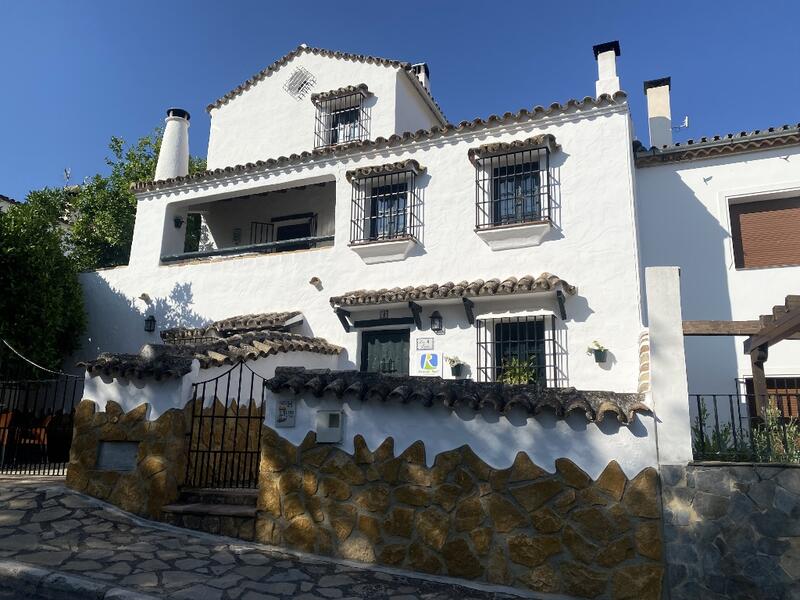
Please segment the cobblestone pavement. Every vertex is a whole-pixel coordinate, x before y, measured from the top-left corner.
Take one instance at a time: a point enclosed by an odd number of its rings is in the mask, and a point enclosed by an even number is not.
[[[358,566],[280,551],[270,547],[184,530],[142,520],[88,497],[70,491],[59,481],[45,481],[0,479],[0,560],[10,560],[82,577],[145,594],[176,599],[207,600],[237,599],[250,600],[269,600],[284,598],[299,600],[368,598],[378,600],[441,600],[455,598],[462,600],[514,599],[520,596],[465,587],[447,582],[419,579],[409,574]]]

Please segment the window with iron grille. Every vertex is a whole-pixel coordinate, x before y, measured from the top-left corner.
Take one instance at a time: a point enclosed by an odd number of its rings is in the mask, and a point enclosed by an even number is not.
[[[342,95],[326,96],[322,94],[312,96],[316,105],[315,147],[322,147],[369,139],[370,127],[370,111],[364,102],[366,97],[364,89],[355,92]]]
[[[478,381],[512,384],[536,385],[542,388],[559,386],[556,364],[556,339],[555,318],[551,316],[520,316],[476,320],[478,354],[477,361],[477,371]]]
[[[549,173],[549,151],[547,147],[534,147],[511,152],[505,152],[500,154],[484,153],[473,160],[476,168],[476,227],[480,229],[503,226],[550,221],[551,199]]]
[[[412,169],[380,175],[356,178],[352,179],[353,191],[351,214],[351,243],[355,244],[386,240],[410,238],[419,239],[421,228],[421,203],[419,193],[416,187],[416,171]]]

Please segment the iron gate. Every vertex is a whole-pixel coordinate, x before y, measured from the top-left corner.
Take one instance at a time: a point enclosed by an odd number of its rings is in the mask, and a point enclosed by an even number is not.
[[[240,362],[224,373],[210,380],[193,384],[192,409],[192,426],[190,435],[186,479],[186,486],[194,488],[256,488],[258,483],[261,435],[265,409],[264,396],[264,378],[248,367],[244,362]]]
[[[84,378],[46,369],[26,359],[3,341],[0,357],[0,474],[60,476],[65,474],[72,440],[74,410],[83,393]]]

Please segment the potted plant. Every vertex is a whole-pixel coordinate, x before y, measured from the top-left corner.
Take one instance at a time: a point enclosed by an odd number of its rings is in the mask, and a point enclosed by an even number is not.
[[[587,354],[593,354],[596,363],[603,363],[607,361],[608,349],[603,346],[596,340],[587,348]]]
[[[459,358],[455,356],[447,356],[446,360],[450,367],[452,376],[457,378],[461,377],[465,365],[464,361]]]
[[[537,377],[536,357],[531,357],[525,360],[515,356],[502,361],[502,369],[497,380],[500,383],[516,385],[524,385],[536,383]]]

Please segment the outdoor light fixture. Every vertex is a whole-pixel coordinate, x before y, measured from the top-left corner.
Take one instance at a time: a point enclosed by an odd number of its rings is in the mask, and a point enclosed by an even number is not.
[[[153,315],[150,315],[144,319],[144,331],[151,333],[155,331],[156,319]]]
[[[175,216],[174,219],[174,224],[175,228],[181,228],[184,222],[183,218],[180,216]]]
[[[430,316],[430,327],[433,332],[438,335],[442,335],[444,331],[443,324],[443,319],[438,311],[434,311]]]

